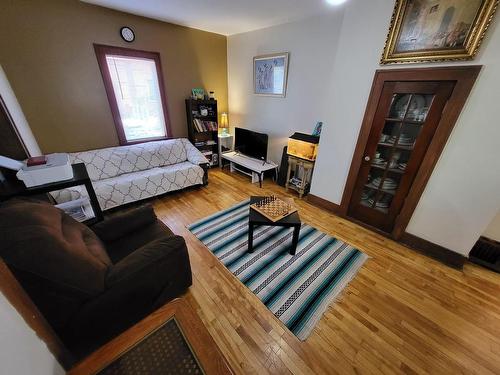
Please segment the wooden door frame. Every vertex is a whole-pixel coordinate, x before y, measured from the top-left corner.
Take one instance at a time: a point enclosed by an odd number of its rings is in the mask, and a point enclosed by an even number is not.
[[[455,87],[444,109],[435,133],[417,173],[390,235],[397,240],[403,235],[428,181],[461,112],[466,102],[470,92],[482,68],[482,65],[470,65],[466,66],[390,69],[379,69],[375,73],[362,124],[353,156],[351,165],[339,209],[339,214],[347,218],[348,210],[360,168],[362,164],[362,159],[367,143],[378,104],[385,82],[392,81],[455,81]]]

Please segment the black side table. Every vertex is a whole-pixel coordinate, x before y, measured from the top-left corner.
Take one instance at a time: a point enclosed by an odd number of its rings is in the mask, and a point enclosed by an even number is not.
[[[258,225],[287,227],[289,228],[294,227],[291,249],[290,247],[290,254],[295,255],[298,242],[301,225],[300,217],[297,211],[278,221],[274,222],[270,220],[256,211],[250,207],[249,218],[248,247],[248,252],[251,253],[254,251],[253,246],[253,237],[254,227]],[[250,201],[250,205],[259,202],[266,197],[260,196],[251,196]]]
[[[36,195],[80,185],[84,185],[86,188],[92,208],[94,212],[95,218],[86,221],[85,224],[90,225],[95,223],[95,222],[103,220],[103,215],[90,179],[89,177],[84,163],[72,164],[73,172],[73,177],[72,179],[60,181],[28,188],[24,184],[23,182],[18,180],[6,181],[0,183],[0,200],[3,201],[16,196],[25,196]]]

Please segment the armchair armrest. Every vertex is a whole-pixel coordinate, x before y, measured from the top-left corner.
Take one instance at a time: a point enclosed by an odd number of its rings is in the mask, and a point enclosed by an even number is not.
[[[114,241],[134,231],[143,227],[154,223],[157,219],[157,218],[151,205],[146,205],[128,210],[124,212],[118,213],[92,226],[91,228],[102,241],[107,242]]]
[[[188,252],[184,239],[179,236],[168,236],[149,243],[130,254],[111,268],[106,279],[106,291],[83,306],[71,323],[71,334],[81,340],[98,341],[102,338],[116,335],[141,319],[168,301],[178,296],[192,284],[192,277]]]
[[[198,165],[203,168],[204,173],[203,180],[203,184],[205,187],[208,183],[208,172],[210,165],[206,158],[190,141],[186,139],[182,139],[187,155],[187,160],[192,163]]]
[[[109,272],[106,278],[106,287],[112,288],[121,283],[125,283],[130,280],[136,279],[142,277],[150,277],[150,272],[162,267],[162,261],[168,267],[176,267],[175,261],[178,256],[185,254],[189,266],[189,259],[187,253],[187,249],[184,238],[180,236],[175,235],[158,239],[149,243],[138,249],[114,265]]]
[[[186,139],[182,139],[187,155],[187,160],[192,163],[197,165],[208,164],[209,164],[206,157],[188,140]]]

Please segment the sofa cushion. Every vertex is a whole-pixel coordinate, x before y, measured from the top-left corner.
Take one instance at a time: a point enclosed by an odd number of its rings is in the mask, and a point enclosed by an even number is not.
[[[70,154],[71,163],[85,163],[90,179],[94,181],[106,179],[133,172],[141,171],[157,167],[166,166],[186,161],[188,156],[184,139],[171,139],[159,141],[142,143],[133,145],[107,148],[74,153]]]
[[[92,182],[93,186],[100,205],[103,210],[109,209],[120,205],[156,196],[168,192],[182,189],[186,187],[195,185],[202,184],[204,172],[201,167],[190,162],[186,161],[167,166],[153,168],[141,171],[124,174],[115,177]],[[84,187],[73,187],[52,193],[55,199],[59,203],[88,196]]]
[[[10,201],[2,203],[0,207],[0,238],[1,244],[0,255],[6,263],[18,269],[83,292],[90,295],[94,295],[104,290],[104,280],[111,262],[101,242],[89,228],[75,220],[50,204],[44,202],[14,199]]]

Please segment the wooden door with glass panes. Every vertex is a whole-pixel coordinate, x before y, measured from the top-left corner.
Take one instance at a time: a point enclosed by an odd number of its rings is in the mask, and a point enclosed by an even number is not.
[[[354,218],[387,232],[391,232],[431,141],[439,123],[443,110],[454,88],[454,81],[394,82],[385,82],[375,115],[359,172],[349,206],[348,215]]]

